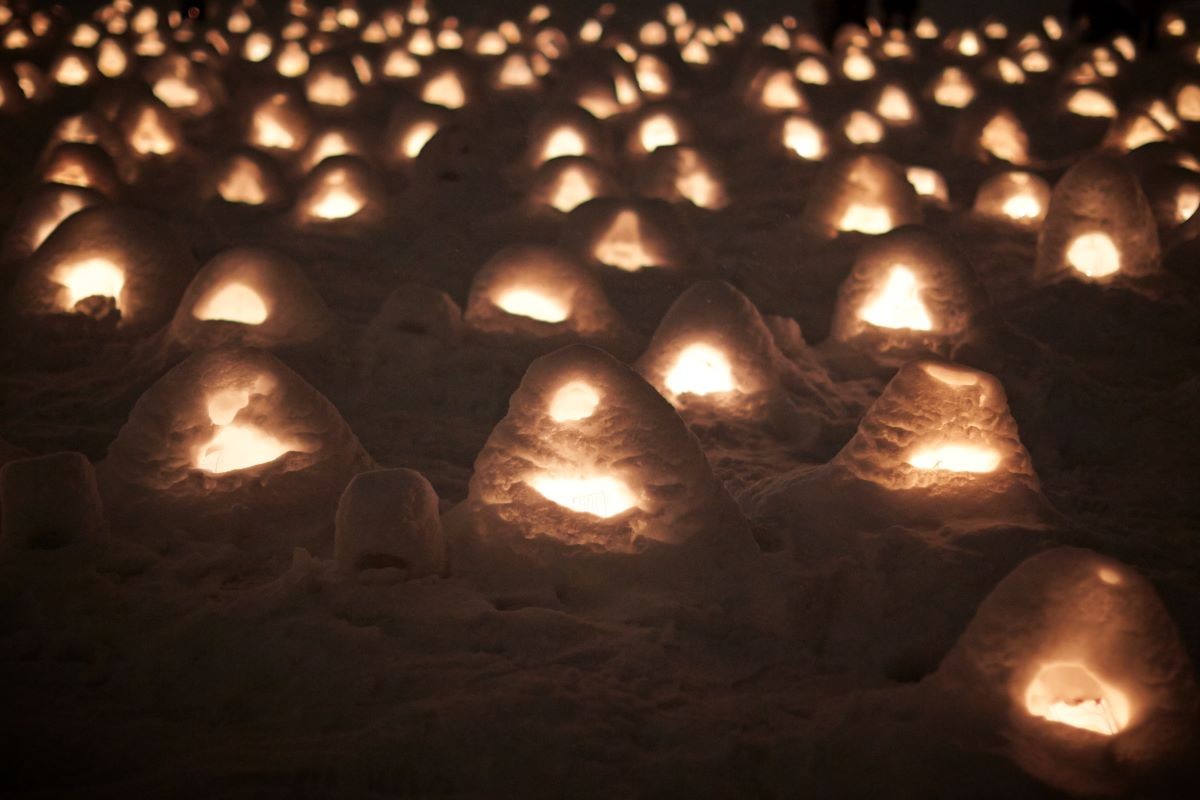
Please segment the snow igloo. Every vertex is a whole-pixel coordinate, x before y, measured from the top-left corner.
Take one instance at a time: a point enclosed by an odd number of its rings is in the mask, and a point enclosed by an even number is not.
[[[841,283],[830,338],[883,358],[903,361],[924,353],[948,356],[971,334],[979,314],[988,305],[985,293],[963,255],[942,237],[919,225],[901,227],[870,241],[860,251],[850,275]]]
[[[132,332],[149,332],[167,323],[195,269],[192,255],[176,240],[164,222],[140,211],[109,205],[84,209],[63,221],[25,265],[10,298],[15,317],[44,317],[52,315],[71,315],[116,322],[118,328]]]
[[[1118,157],[1094,156],[1080,162],[1067,171],[1054,188],[1045,220],[1038,239],[1035,273],[1039,280],[1048,282],[1070,277],[1078,280],[1106,283],[1123,278],[1142,279],[1160,271],[1160,247],[1155,217],[1135,175]]]
[[[699,444],[669,404],[637,374],[605,352],[585,345],[572,345],[533,361],[510,401],[508,413],[494,429],[476,460],[467,500],[478,536],[510,539],[545,539],[607,551],[632,552],[650,541],[678,545],[704,537],[713,542],[750,542],[747,526],[727,493],[712,473]]]
[[[983,182],[978,189],[974,201],[974,212],[983,216],[1004,220],[1035,230],[1043,223],[1049,208],[1052,190],[1047,182],[1039,176],[1029,172],[1009,170],[994,175]]]
[[[961,638],[932,679],[936,687],[956,698],[956,706],[993,726],[1015,760],[1033,776],[1071,794],[1131,796],[1158,771],[1192,760],[1200,741],[1197,731],[1198,698],[1193,669],[1175,626],[1150,582],[1127,565],[1089,550],[1062,547],[1030,557],[999,583],[981,605]]]
[[[386,195],[379,177],[365,160],[349,155],[341,155],[325,159],[310,172],[298,192],[295,211],[296,220],[303,225],[370,224],[383,218]]]
[[[473,279],[464,316],[466,323],[476,330],[493,335],[507,335],[527,339],[548,339],[563,337],[626,345],[631,335],[623,321],[609,302],[600,284],[584,264],[567,251],[557,247],[531,244],[509,246],[498,252],[480,268]]]
[[[711,151],[687,145],[658,146],[650,153],[636,172],[636,182],[640,194],[676,203],[689,203],[701,209],[719,210],[730,204],[726,177],[718,159]]]
[[[922,212],[915,190],[907,180],[903,168],[882,154],[857,152],[843,154],[828,160],[813,186],[803,213],[806,225],[826,237],[833,237],[843,232],[854,232],[872,235],[882,234],[902,225],[921,222]]]
[[[108,506],[127,513],[143,507],[160,508],[182,520],[238,505],[252,510],[306,508],[325,503],[331,515],[340,494],[354,474],[373,467],[372,462],[335,407],[287,366],[262,350],[229,348],[192,355],[157,381],[139,399],[100,466],[101,484]]]
[[[590,261],[609,269],[630,273],[653,269],[677,270],[686,267],[687,253],[685,248],[690,238],[672,206],[662,201],[643,199],[596,198],[574,209],[566,220],[561,238],[565,246]]]
[[[236,345],[268,349],[306,344],[316,341],[330,331],[333,321],[330,312],[299,266],[285,256],[264,248],[240,247],[222,252],[209,261],[193,279],[182,299],[170,327],[170,337],[191,351]]]
[[[543,163],[534,173],[527,195],[527,201],[532,209],[552,209],[565,215],[582,204],[597,197],[615,196],[621,193],[617,180],[591,158],[584,156],[563,156]]]
[[[89,189],[61,184],[43,184],[33,191],[19,206],[5,235],[0,258],[11,260],[25,258],[33,254],[66,219],[83,209],[99,205],[106,201],[102,194]]]

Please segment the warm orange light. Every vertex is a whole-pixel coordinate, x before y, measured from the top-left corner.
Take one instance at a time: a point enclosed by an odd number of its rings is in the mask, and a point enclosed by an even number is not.
[[[244,469],[271,462],[292,449],[275,437],[252,425],[230,424],[220,426],[212,438],[198,450],[196,461],[196,467],[208,473],[221,474]]]
[[[675,395],[692,394],[701,396],[734,391],[735,387],[729,360],[723,352],[714,346],[704,343],[695,343],[683,348],[667,375],[665,382],[667,389]]]
[[[1031,715],[1080,729],[1107,736],[1115,735],[1128,726],[1131,716],[1130,702],[1124,693],[1103,681],[1082,664],[1069,662],[1055,662],[1043,666],[1026,689],[1025,698],[1026,709]]]
[[[885,132],[882,122],[871,113],[859,109],[852,111],[848,117],[844,127],[844,132],[848,141],[857,145],[878,143],[883,139]]]
[[[158,115],[152,107],[145,107],[139,113],[133,129],[129,135],[130,146],[139,154],[148,155],[167,155],[176,151],[177,143],[162,125]]]
[[[824,133],[816,123],[806,117],[789,117],[783,124],[783,142],[786,148],[800,158],[807,160],[819,160],[825,157],[828,151]]]
[[[1103,232],[1096,231],[1079,235],[1070,244],[1066,252],[1066,260],[1073,269],[1091,279],[1107,277],[1120,271],[1121,261],[1120,253],[1111,237]]]
[[[588,418],[593,415],[600,402],[600,396],[592,386],[583,380],[576,380],[568,383],[560,388],[552,397],[549,408],[549,414],[555,422],[571,422]]]
[[[495,305],[507,313],[549,323],[558,323],[567,319],[570,313],[570,307],[566,302],[558,298],[549,296],[536,288],[528,287],[515,287],[504,290],[494,301]]]
[[[795,73],[799,80],[810,85],[826,85],[829,81],[828,69],[819,59],[810,56],[800,61],[796,68]]]
[[[982,148],[998,159],[1019,165],[1027,164],[1028,160],[1028,148],[1026,134],[1018,121],[1011,114],[999,113],[994,116],[986,123],[981,132],[979,141]]]
[[[545,475],[530,479],[530,485],[545,498],[574,512],[605,518],[616,516],[636,506],[636,498],[625,483],[612,476],[580,477],[560,477]]]
[[[877,327],[893,329],[932,330],[933,326],[928,310],[920,296],[921,287],[913,270],[903,266],[895,266],[890,271],[883,287],[865,303],[859,313],[860,319]]]
[[[549,200],[551,206],[564,213],[568,213],[579,205],[594,198],[596,194],[592,179],[580,168],[571,166],[558,175],[556,184]]]
[[[1184,222],[1192,217],[1200,206],[1200,188],[1194,185],[1190,185],[1179,188],[1175,198],[1176,214],[1176,220],[1180,223]]]
[[[1076,90],[1069,99],[1067,105],[1068,111],[1080,116],[1090,117],[1111,118],[1117,116],[1117,108],[1111,99],[1101,91],[1087,87]]]
[[[652,152],[660,147],[665,147],[679,144],[679,132],[673,119],[665,114],[656,114],[644,119],[639,128],[638,138],[642,148],[646,152]]]
[[[970,80],[962,70],[954,67],[948,67],[940,76],[933,92],[933,99],[940,105],[953,108],[964,108],[972,102],[975,96],[975,90]]]
[[[260,295],[251,288],[240,282],[230,282],[208,295],[194,306],[193,315],[196,319],[204,321],[213,320],[228,321],[251,325],[261,325],[268,317],[267,307]]]
[[[656,258],[644,247],[640,226],[640,221],[636,212],[631,209],[623,209],[616,215],[608,228],[602,233],[593,250],[594,257],[602,263],[631,273],[654,265]]]
[[[880,118],[892,123],[902,123],[911,121],[916,114],[911,100],[906,92],[898,86],[888,84],[881,92],[875,111]]]
[[[360,212],[366,205],[364,197],[350,185],[349,175],[346,171],[338,169],[331,172],[323,178],[322,182],[315,192],[308,206],[308,211],[312,216],[326,220],[339,220],[351,217]]]
[[[79,302],[92,297],[110,298],[119,309],[121,296],[126,280],[124,270],[105,257],[93,257],[87,259],[62,265],[55,270],[53,280],[64,288],[59,292],[58,305],[63,310],[72,311]]]
[[[314,104],[335,107],[344,107],[351,103],[356,98],[356,93],[348,78],[344,76],[327,72],[321,72],[310,75],[306,85],[306,93],[308,100]]]
[[[56,197],[54,206],[49,212],[49,216],[39,223],[32,235],[33,250],[40,248],[43,243],[63,221],[86,206],[85,200],[76,193],[62,192]]]
[[[866,53],[855,49],[849,49],[842,62],[842,74],[850,80],[858,82],[869,80],[875,76],[876,72],[875,64]]]
[[[927,167],[911,166],[906,169],[906,178],[920,197],[930,197],[945,202],[949,199],[947,184],[943,176],[937,171]]]
[[[568,156],[586,156],[587,146],[583,137],[573,126],[563,125],[554,130],[547,138],[542,150],[541,161],[544,162],[556,158]]]
[[[426,102],[452,109],[462,108],[466,102],[465,90],[457,75],[452,71],[445,71],[426,82],[422,90],[421,99]]]
[[[1041,218],[1044,212],[1040,200],[1032,194],[1018,193],[1010,196],[1002,203],[1001,210],[1004,215],[1016,221],[1033,221]]]
[[[401,149],[405,156],[410,159],[415,159],[421,152],[430,139],[437,133],[438,127],[436,122],[429,120],[422,120],[414,123],[405,133],[402,138]]]
[[[260,205],[267,201],[266,192],[262,182],[263,178],[260,168],[248,159],[239,158],[218,184],[218,192],[222,199],[230,203],[239,203],[249,205]]]
[[[892,214],[888,208],[882,206],[859,203],[851,203],[845,210],[837,225],[838,230],[846,232],[855,232],[874,235],[886,233],[893,228]]]
[[[954,443],[943,443],[939,444],[915,447],[906,462],[917,469],[984,474],[993,472],[1000,463],[1000,455],[998,451],[984,446]]]
[[[794,109],[801,108],[804,103],[803,98],[795,84],[791,73],[780,70],[769,76],[762,86],[761,101],[764,107],[770,109]]]

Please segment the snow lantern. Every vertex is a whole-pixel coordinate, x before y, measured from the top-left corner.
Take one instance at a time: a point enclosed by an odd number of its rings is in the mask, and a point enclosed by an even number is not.
[[[360,80],[352,62],[343,53],[323,53],[311,60],[309,68],[304,78],[305,95],[310,104],[329,109],[347,108],[357,100],[362,88]]]
[[[287,41],[282,44],[276,52],[274,60],[275,71],[281,76],[287,78],[300,78],[308,71],[311,59],[309,54],[302,44],[296,41]]]
[[[334,557],[339,568],[347,572],[386,568],[402,569],[409,579],[439,574],[445,566],[446,553],[436,492],[424,476],[412,469],[383,469],[364,472],[355,476],[339,499],[336,518]]]
[[[57,184],[92,190],[110,199],[116,198],[121,193],[121,181],[115,164],[111,156],[98,144],[75,142],[62,142],[47,153],[40,168],[40,178],[46,183]]]
[[[907,363],[891,380],[860,423],[855,434],[830,463],[836,469],[889,490],[902,491],[915,490],[932,497],[971,493],[992,498],[1011,491],[1038,493],[1038,481],[1009,410],[1004,389],[992,375],[962,366],[933,360],[921,360]]]
[[[728,540],[746,538],[745,525],[727,493],[714,477],[698,443],[669,404],[645,381],[606,352],[577,344],[534,360],[510,401],[507,415],[494,429],[477,458],[467,500],[479,535],[489,537],[544,539],[625,553],[639,549],[646,540],[679,545],[702,536]]]
[[[87,51],[76,48],[70,48],[58,53],[52,61],[48,70],[49,77],[57,84],[68,87],[81,87],[94,83],[99,78],[99,73],[91,56]]]
[[[650,269],[678,269],[685,265],[683,245],[686,237],[671,206],[661,201],[642,199],[621,200],[610,198],[597,198],[578,207],[569,215],[563,230],[562,240],[566,246],[586,259],[606,267],[629,273]]]
[[[1140,170],[1140,182],[1156,220],[1160,234],[1167,234],[1191,218],[1200,206],[1200,175],[1189,169],[1173,164],[1157,164],[1152,162]]]
[[[376,221],[383,216],[385,196],[377,174],[368,163],[354,156],[335,156],[324,160],[312,170],[300,188],[296,205],[296,216],[302,224],[321,224],[346,222],[369,223]]]
[[[312,343],[328,332],[332,324],[331,314],[298,265],[282,255],[263,248],[239,247],[219,253],[198,272],[184,294],[170,328],[170,337],[190,350],[211,349],[222,346],[239,345],[269,349]]]
[[[1122,152],[1129,152],[1150,143],[1169,141],[1173,137],[1146,109],[1130,108],[1121,113],[1112,121],[1103,143],[1106,148]]]
[[[567,251],[557,247],[541,245],[513,245],[500,250],[478,270],[473,279],[464,316],[467,323],[475,329],[492,334],[506,334],[539,339],[561,336],[589,339],[602,339],[624,334],[624,323],[609,303],[599,283],[586,266]]]
[[[253,509],[301,507],[316,502],[332,507],[352,476],[374,465],[335,407],[304,380],[270,354],[254,349],[230,348],[192,355],[157,381],[140,397],[100,466],[101,485],[110,507],[128,511],[143,504],[173,510],[183,518],[194,518],[197,509],[242,506]]]
[[[1029,172],[1010,170],[995,174],[982,183],[977,191],[974,203],[974,212],[997,219],[1002,219],[1031,228],[1040,227],[1048,212],[1051,196],[1051,187],[1042,177]]]
[[[54,127],[47,139],[42,152],[48,154],[53,152],[63,143],[76,143],[96,145],[104,151],[114,161],[126,154],[127,148],[121,133],[110,120],[95,112],[84,112],[62,118]]]
[[[1016,762],[1036,777],[1071,794],[1137,795],[1136,786],[1173,761],[1182,764],[1195,758],[1198,697],[1193,668],[1173,621],[1150,583],[1127,565],[1089,550],[1061,547],[1030,557],[1003,579],[982,603],[954,649],[947,656],[933,681],[959,699],[961,710],[991,720]]]
[[[785,67],[768,65],[759,69],[749,82],[744,95],[745,102],[751,108],[769,112],[788,111],[803,112],[808,110],[808,102],[792,70]]]
[[[976,96],[977,91],[973,81],[964,71],[957,67],[950,66],[946,68],[930,82],[927,92],[933,101],[940,106],[957,109],[965,108],[972,103]]]
[[[670,66],[662,59],[650,53],[646,53],[639,56],[635,64],[635,73],[638,85],[645,97],[653,99],[662,99],[670,95],[675,82]]]
[[[1087,281],[1108,282],[1121,277],[1139,278],[1156,273],[1160,268],[1160,248],[1154,216],[1134,174],[1118,157],[1092,156],[1080,162],[1067,171],[1054,188],[1046,218],[1038,239],[1036,274],[1043,281],[1069,277]]]
[[[994,159],[1018,166],[1025,166],[1031,161],[1029,138],[1022,124],[1015,114],[1008,107],[984,111],[980,109],[963,117],[963,127],[959,130],[963,151],[980,160]]]
[[[860,250],[851,273],[840,286],[830,338],[889,359],[906,359],[923,352],[947,356],[970,335],[978,314],[987,306],[986,295],[963,255],[940,236],[921,226],[902,226],[872,241]]]
[[[616,180],[595,161],[585,156],[576,157],[564,156],[545,163],[534,174],[528,193],[528,202],[535,208],[550,208],[565,214],[593,198],[616,195],[620,193]]]
[[[435,107],[416,103],[404,103],[395,105],[389,119],[387,129],[384,137],[383,158],[389,163],[397,165],[409,165],[418,157],[429,142],[446,123],[449,112]]]
[[[920,120],[918,108],[915,100],[904,86],[897,82],[883,84],[877,96],[873,108],[875,115],[887,125],[895,127],[908,127],[917,124]]]
[[[929,167],[911,165],[904,172],[907,180],[921,199],[944,205],[949,203],[949,189],[945,177],[938,171]]]
[[[876,116],[870,112],[862,109],[854,109],[841,118],[838,125],[846,141],[855,146],[867,146],[877,144],[882,141],[886,134],[886,129],[882,121]]]
[[[1116,117],[1118,113],[1116,104],[1109,93],[1101,88],[1093,86],[1084,86],[1080,87],[1072,87],[1062,102],[1063,108],[1066,112],[1080,117],[1091,118],[1111,119]]]
[[[369,148],[364,136],[357,130],[347,126],[336,125],[326,127],[312,134],[306,146],[299,156],[298,165],[303,172],[308,172],[328,158],[346,155],[365,157],[368,153]]]
[[[7,231],[0,257],[6,260],[25,258],[35,252],[64,220],[79,211],[103,203],[105,199],[100,193],[89,189],[59,184],[44,184],[36,189],[19,206]]]
[[[147,159],[172,156],[178,153],[184,144],[183,134],[179,121],[165,105],[155,98],[147,98],[130,101],[122,107],[117,123],[123,134],[129,150],[137,157]]]
[[[296,152],[303,148],[309,136],[311,123],[309,112],[301,99],[288,91],[279,91],[271,94],[251,107],[247,129],[246,142],[252,146],[270,151]]]
[[[21,316],[82,315],[102,320],[119,319],[119,328],[146,333],[164,325],[173,313],[186,284],[195,270],[193,259],[162,221],[146,213],[108,205],[81,210],[64,221],[27,263],[13,293],[14,313]]]
[[[691,126],[678,110],[668,105],[659,104],[643,109],[633,121],[627,140],[626,148],[629,154],[635,157],[644,157],[662,148],[691,143],[695,137]]]
[[[220,160],[208,176],[210,182],[205,196],[218,198],[226,203],[237,205],[276,209],[288,204],[289,194],[286,181],[275,161],[269,156],[259,151],[247,147],[234,150]]]
[[[575,106],[568,106],[543,113],[531,124],[528,140],[527,161],[532,168],[536,168],[549,161],[564,157],[587,157],[600,160],[604,153],[604,132],[593,116]]]
[[[422,84],[419,94],[420,99],[428,104],[452,110],[460,109],[468,103],[471,97],[465,70],[456,64],[448,63],[425,68],[422,73]]]
[[[811,191],[804,213],[806,223],[824,236],[831,237],[843,232],[854,232],[874,235],[885,233],[901,225],[920,222],[922,214],[918,199],[902,168],[889,158],[880,154],[858,152],[839,155],[827,162]]]
[[[720,210],[731,202],[726,189],[726,180],[717,158],[709,151],[689,146],[659,147],[650,154],[637,172],[637,178],[641,194],[677,203],[688,202],[697,207],[712,210]]]
[[[143,71],[143,76],[155,97],[167,107],[189,118],[204,117],[225,101],[225,91],[219,80],[207,67],[196,63],[179,53],[169,53],[152,61]]]
[[[788,156],[806,161],[822,161],[829,153],[829,143],[824,129],[812,118],[801,115],[788,115],[780,120],[779,139]]]
[[[717,280],[705,280],[694,284],[676,299],[659,324],[647,349],[635,367],[668,401],[681,410],[693,408],[715,409],[727,416],[752,417],[759,413],[772,392],[779,389],[779,369],[783,359],[765,323],[753,303],[730,284]]]

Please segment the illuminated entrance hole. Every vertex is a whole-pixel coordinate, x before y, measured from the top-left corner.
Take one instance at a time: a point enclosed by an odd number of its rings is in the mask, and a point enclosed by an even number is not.
[[[54,281],[64,287],[59,295],[59,308],[68,311],[75,310],[79,303],[94,297],[111,300],[115,308],[120,308],[120,301],[126,278],[123,270],[107,258],[96,257],[58,267],[55,273]]]
[[[552,419],[557,422],[566,422],[582,420],[591,417],[600,402],[600,396],[591,385],[581,380],[576,380],[568,383],[561,387],[552,397],[549,408],[549,413]]]
[[[892,268],[882,289],[862,307],[859,318],[875,327],[929,331],[934,328],[927,308],[920,297],[921,286],[912,270],[902,266]]]
[[[1108,736],[1116,735],[1129,724],[1131,713],[1130,703],[1124,693],[1102,681],[1082,664],[1063,662],[1043,666],[1028,687],[1025,696],[1026,710],[1032,715],[1054,722]]]
[[[554,503],[575,512],[605,518],[616,516],[636,506],[636,498],[626,484],[612,476],[584,477],[569,478],[565,477],[539,476],[529,483],[539,494]]]
[[[519,287],[505,290],[495,299],[495,305],[507,313],[549,323],[558,323],[567,319],[570,313],[570,306],[564,301],[532,288]]]
[[[211,294],[195,306],[193,313],[196,319],[228,321],[252,325],[262,324],[268,317],[268,310],[261,296],[245,284],[234,282],[226,285]]]
[[[999,465],[1001,457],[999,452],[986,446],[946,443],[934,445],[917,447],[907,459],[907,463],[918,469],[983,474],[993,472]]]
[[[667,389],[675,395],[692,394],[701,396],[734,391],[735,387],[730,364],[724,353],[710,344],[696,343],[686,347],[679,355],[674,365],[668,373],[665,382]]]
[[[852,203],[846,209],[839,221],[837,226],[839,230],[847,232],[855,232],[873,235],[886,233],[894,227],[890,210],[883,206],[858,203]]]
[[[1108,234],[1101,232],[1090,232],[1077,236],[1069,246],[1066,253],[1066,261],[1073,269],[1087,277],[1095,279],[1109,276],[1121,271],[1121,255],[1114,242]]]
[[[217,392],[209,396],[207,409],[210,420],[217,427],[217,431],[209,441],[197,449],[195,466],[208,473],[221,474],[248,468],[271,462],[293,449],[259,427],[249,424],[239,424],[234,421],[240,411],[249,405],[251,393],[250,389],[230,389]]]

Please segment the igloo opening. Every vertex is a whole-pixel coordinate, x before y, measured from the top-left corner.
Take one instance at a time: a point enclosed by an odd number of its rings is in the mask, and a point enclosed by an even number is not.
[[[535,173],[529,192],[529,200],[536,207],[548,207],[565,214],[594,198],[618,194],[616,183],[595,161],[588,157],[564,156],[544,163]]]
[[[1040,225],[1045,218],[1050,203],[1051,189],[1044,179],[1032,173],[1016,171],[1006,171],[993,176],[980,185],[975,197],[974,211],[985,216],[1006,220],[1020,225],[1032,227]]]
[[[1041,667],[1030,683],[1025,694],[1025,706],[1030,714],[1058,723],[1108,736],[1116,735],[1128,725],[1131,715],[1129,701],[1125,694],[1104,682],[1083,664],[1058,662]]]
[[[207,400],[207,413],[215,431],[211,438],[197,447],[194,464],[197,468],[207,473],[220,474],[244,469],[269,463],[290,451],[304,448],[285,444],[269,432],[253,424],[237,422],[237,414],[250,404],[251,396],[269,393],[274,388],[265,377],[259,377],[251,387],[224,389],[209,396]]]
[[[58,306],[62,311],[75,311],[80,303],[93,298],[109,301],[118,309],[126,280],[125,271],[110,259],[101,255],[76,261],[69,261],[58,266],[53,273],[52,280],[62,287],[59,297]]]
[[[258,325],[264,322],[268,316],[267,308],[261,296],[248,286],[237,282],[230,282],[208,296],[194,307],[193,314],[199,321],[214,320],[229,321],[252,325]]]
[[[898,226],[921,221],[921,209],[915,192],[899,165],[884,155],[871,153],[850,153],[828,160],[811,193],[804,212],[804,217],[808,225],[826,236],[832,237],[843,231],[875,235],[883,234]]]

